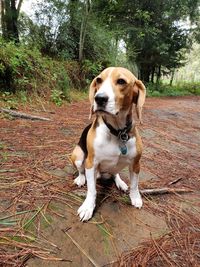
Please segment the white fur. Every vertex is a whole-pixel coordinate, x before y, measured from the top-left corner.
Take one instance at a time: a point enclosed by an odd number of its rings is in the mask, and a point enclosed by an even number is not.
[[[113,175],[115,176],[115,182],[117,187],[123,191],[127,191],[128,187],[118,174],[124,167],[129,166],[129,171],[131,183],[130,190],[130,196],[132,205],[138,208],[142,208],[142,200],[138,188],[138,182],[139,176],[135,173],[132,170],[133,161],[137,154],[136,145],[136,137],[131,137],[126,143],[127,151],[127,155],[122,155],[118,137],[111,134],[107,126],[103,122],[97,121],[101,124],[97,126],[93,145],[94,155],[93,167],[90,169],[85,169],[85,175],[84,177],[83,165],[83,161],[76,164],[79,171],[79,176],[75,179],[75,183],[79,186],[84,185],[86,175],[87,185],[87,195],[85,200],[78,210],[78,213],[81,221],[87,221],[92,217],[95,206],[96,196],[96,178],[103,176],[109,177]],[[95,96],[99,94],[104,94],[108,96],[108,101],[103,108],[108,119],[108,122],[115,126],[119,129],[123,129],[125,126],[127,117],[130,111],[130,107],[123,111],[119,109],[116,104],[116,96],[113,87],[111,77],[113,69],[112,67],[109,74],[100,87]],[[93,106],[93,111],[96,112],[99,108],[94,99]]]
[[[122,156],[119,146],[119,141],[117,137],[111,134],[109,130],[106,125],[103,123],[96,128],[96,134],[94,142],[94,149],[95,153],[94,160],[94,167],[90,169],[85,169],[85,175],[81,174],[81,172],[74,182],[79,186],[84,185],[86,175],[87,185],[87,194],[86,198],[84,202],[78,210],[78,212],[81,221],[85,221],[89,220],[92,216],[95,207],[96,195],[96,178],[102,174],[100,173],[106,173],[108,176],[115,175],[115,182],[117,187],[123,191],[127,191],[128,187],[124,181],[123,182],[118,173],[120,171],[125,167],[131,165],[133,160],[137,153],[136,148],[136,138],[134,137],[130,138],[126,144],[127,148],[127,154]],[[135,173],[130,173],[131,184],[130,195],[132,205],[136,207],[141,208],[142,204],[142,200],[140,194],[138,190],[138,177]],[[96,172],[96,166],[98,166],[99,173]],[[82,167],[80,165],[79,169]]]
[[[116,174],[115,179],[115,183],[118,189],[120,189],[125,192],[128,190],[128,187],[126,183],[121,179],[119,174]]]
[[[87,182],[87,195],[85,200],[78,210],[78,214],[80,218],[81,221],[87,221],[91,218],[95,207],[96,195],[96,182],[95,171],[94,167],[90,169],[85,169],[86,178]]]
[[[75,179],[74,178],[74,183],[79,187],[84,186],[85,185],[85,181],[86,179],[84,174],[79,173],[78,177]]]
[[[111,82],[111,78],[109,76],[103,83],[99,90],[97,91],[96,95],[103,93],[107,95],[108,97],[108,101],[104,110],[109,113],[113,114],[114,115],[116,114],[116,110],[115,95],[112,86]],[[94,102],[94,110],[95,112],[98,108],[98,107],[95,101]]]
[[[127,148],[127,153],[126,155],[122,155],[119,147],[119,142],[117,137],[113,135],[110,134],[110,131],[104,123],[101,123],[96,129],[96,136],[94,142],[94,146],[95,156],[94,160],[96,165],[99,165],[99,171],[102,172],[109,173],[115,175],[125,167],[132,163],[133,158],[137,155],[136,149],[136,138],[134,137],[130,138],[126,144]]]
[[[138,185],[139,178],[139,174],[133,173],[135,172],[130,171],[130,179],[131,183],[130,188],[130,194],[129,194],[131,201],[132,205],[135,206],[135,207],[140,209],[141,208],[143,204],[141,196],[139,192]]]
[[[84,161],[78,160],[74,162],[76,163],[75,164],[79,173],[78,177],[74,180],[74,183],[79,187],[83,186],[85,183],[85,179],[86,181],[85,176],[84,172],[85,173],[83,162]]]
[[[84,161],[80,160],[76,160],[75,163],[75,164],[78,170],[79,169],[82,167],[82,162]]]

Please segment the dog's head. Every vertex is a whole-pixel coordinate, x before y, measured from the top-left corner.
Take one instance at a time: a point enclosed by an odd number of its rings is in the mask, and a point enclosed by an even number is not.
[[[104,112],[110,114],[114,116],[119,114],[120,111],[130,111],[132,108],[132,103],[136,104],[136,113],[141,123],[142,121],[142,108],[145,101],[146,93],[146,89],[143,83],[139,80],[128,70],[124,68],[118,67],[110,67],[101,72],[96,78],[94,78],[90,86],[89,94],[89,98],[91,105],[91,113]]]

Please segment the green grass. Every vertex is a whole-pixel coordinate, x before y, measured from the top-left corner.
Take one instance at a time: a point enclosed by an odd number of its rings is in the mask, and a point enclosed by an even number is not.
[[[42,106],[41,109],[44,109],[43,106],[52,102],[57,106],[61,106],[69,103],[70,102],[75,102],[88,99],[88,90],[84,89],[85,90],[70,89],[67,98],[64,96],[61,90],[60,90],[55,89],[51,91],[50,99],[46,99],[42,96],[40,96],[37,92],[33,94],[29,94],[25,91],[19,91],[15,93],[9,92],[0,92],[0,107],[3,107],[9,109],[13,109],[17,110],[19,107],[28,105],[31,106],[37,103]],[[10,118],[10,116],[5,114],[4,113],[4,117],[6,117]],[[0,145],[0,150],[1,148],[1,143]]]
[[[161,84],[149,84],[145,87],[147,87],[147,96],[153,97],[170,96],[181,96],[196,95],[200,95],[200,83],[193,83],[187,82],[189,83],[178,83],[175,85],[169,86],[171,85]]]

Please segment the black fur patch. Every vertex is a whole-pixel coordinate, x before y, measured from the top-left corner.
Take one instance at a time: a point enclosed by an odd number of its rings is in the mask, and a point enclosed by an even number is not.
[[[87,136],[88,132],[91,127],[92,124],[89,124],[83,131],[79,140],[78,144],[81,148],[83,151],[85,155],[86,157],[88,153],[87,148]]]

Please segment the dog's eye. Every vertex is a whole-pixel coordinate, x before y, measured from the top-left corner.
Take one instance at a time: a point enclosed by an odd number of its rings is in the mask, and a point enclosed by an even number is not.
[[[101,84],[102,83],[102,79],[99,77],[96,78],[96,83],[99,84]]]
[[[123,85],[127,83],[126,82],[125,80],[120,78],[120,79],[117,80],[117,84]]]

